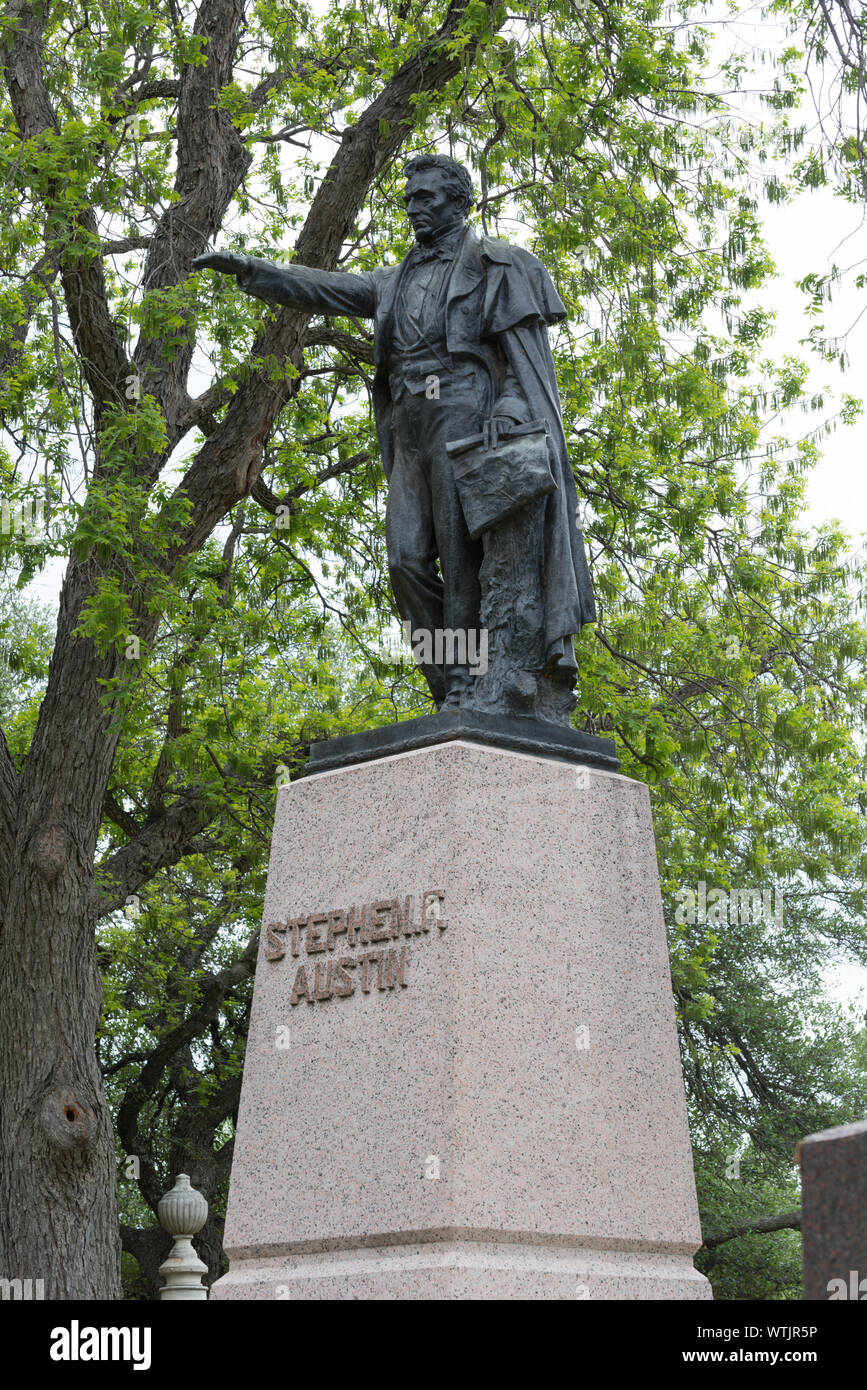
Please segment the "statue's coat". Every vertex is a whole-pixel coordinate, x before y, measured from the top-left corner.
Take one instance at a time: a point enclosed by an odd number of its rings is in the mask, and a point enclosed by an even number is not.
[[[491,389],[486,401],[480,401],[480,417],[501,412],[516,416],[515,385],[523,398],[525,420],[543,419],[548,423],[553,449],[552,465],[557,487],[545,500],[545,647],[569,639],[596,616],[592,584],[577,516],[577,494],[565,438],[554,365],[546,328],[567,318],[566,311],[545,267],[536,257],[521,248],[477,234],[468,228],[453,266],[446,295],[446,342],[451,356],[477,360],[489,374]],[[384,470],[389,479],[394,462],[393,413],[388,361],[396,296],[407,262],[365,273],[327,272],[302,266],[281,266],[250,258],[250,268],[240,279],[246,293],[317,313],[374,319],[374,364],[373,405]],[[492,344],[497,340],[511,368],[504,388]]]

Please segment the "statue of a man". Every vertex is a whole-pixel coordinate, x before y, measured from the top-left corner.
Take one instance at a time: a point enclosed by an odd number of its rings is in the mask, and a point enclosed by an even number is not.
[[[569,695],[552,716],[550,700],[522,711],[567,720],[577,671],[571,637],[595,617],[593,592],[577,516],[577,495],[566,444],[547,327],[566,318],[565,308],[543,264],[523,249],[477,234],[465,221],[475,199],[469,171],[447,156],[421,155],[406,164],[405,205],[417,242],[400,264],[360,274],[324,271],[223,252],[199,256],[192,265],[235,274],[244,292],[312,313],[371,318],[374,324],[374,413],[388,489],[386,535],[391,582],[399,614],[417,630],[432,634],[476,631],[485,612],[484,562],[489,533],[471,539],[446,444],[477,434],[488,420],[506,428],[543,420],[547,426],[551,467],[556,487],[512,523],[512,542],[506,567],[533,564],[539,601],[528,608],[521,595],[535,587],[514,574],[515,601],[505,607],[512,614],[523,606],[537,634],[536,659],[512,657],[536,667],[534,678]],[[474,674],[453,645],[441,661],[423,663],[422,668],[438,708],[473,707]]]

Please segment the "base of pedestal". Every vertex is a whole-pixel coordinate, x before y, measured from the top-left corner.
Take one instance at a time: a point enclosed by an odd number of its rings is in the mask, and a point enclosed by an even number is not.
[[[232,1270],[212,1287],[211,1298],[222,1300],[459,1300],[477,1301],[518,1300],[709,1300],[712,1296],[708,1281],[696,1271],[688,1254],[599,1250],[538,1243],[530,1236],[527,1243],[460,1239],[301,1254],[286,1257],[234,1260]]]

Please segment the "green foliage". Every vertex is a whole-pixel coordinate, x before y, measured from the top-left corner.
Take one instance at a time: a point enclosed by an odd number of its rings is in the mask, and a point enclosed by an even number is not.
[[[0,590],[0,723],[15,754],[26,747],[32,728],[34,711],[46,678],[52,640],[53,616],[48,606],[27,599],[4,586]]]
[[[769,1215],[796,1211],[800,1205],[795,1164],[770,1162],[739,1135],[719,1131],[712,1149],[694,1149],[696,1179],[701,1209],[703,1230],[707,1236],[732,1231]],[[800,1235],[796,1229],[773,1232],[747,1232],[723,1244],[698,1254],[696,1265],[711,1280],[715,1300],[798,1300],[802,1297]]]

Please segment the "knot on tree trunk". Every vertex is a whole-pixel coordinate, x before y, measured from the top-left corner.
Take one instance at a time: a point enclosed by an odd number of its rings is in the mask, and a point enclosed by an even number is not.
[[[32,857],[34,867],[44,881],[50,883],[55,881],[64,867],[73,859],[74,846],[71,836],[63,826],[56,824],[48,824],[39,831],[34,838],[32,848]]]
[[[40,1126],[50,1145],[64,1152],[86,1153],[93,1147],[97,1133],[97,1121],[93,1106],[82,1099],[82,1088],[63,1077],[54,1083],[43,1098],[40,1108]]]

